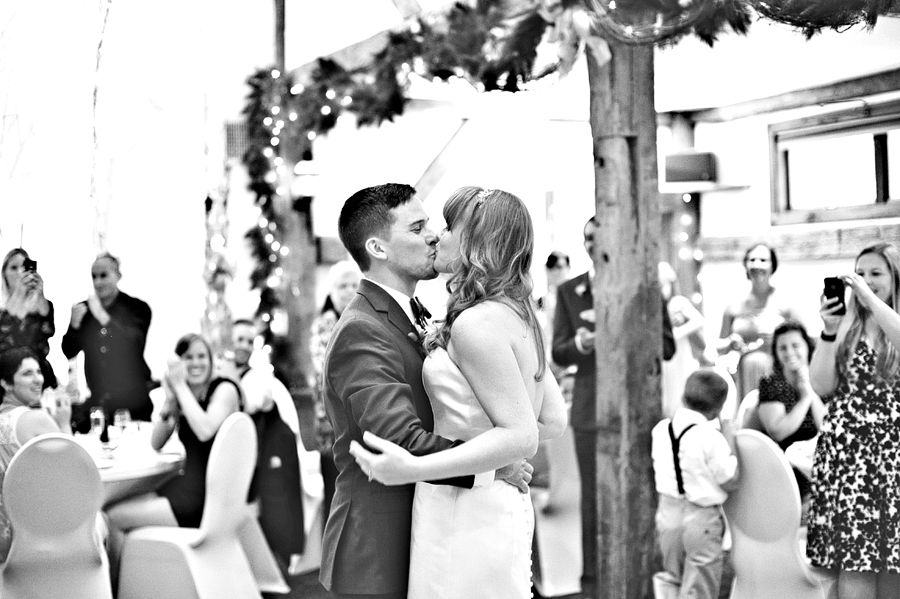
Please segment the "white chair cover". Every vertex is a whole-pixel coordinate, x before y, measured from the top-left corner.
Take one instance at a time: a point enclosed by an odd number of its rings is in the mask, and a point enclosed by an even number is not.
[[[732,537],[732,556],[735,575],[731,599],[824,599],[826,595],[821,584],[816,578],[800,552],[799,533],[801,506],[796,480],[784,454],[772,440],[759,431],[745,429],[737,431],[735,438],[739,460],[740,477],[738,488],[730,492],[724,506]]]
[[[750,429],[759,431],[765,433],[765,429],[758,415],[759,397],[759,392],[757,388],[747,393],[740,403],[735,420],[736,428],[743,429]]]
[[[4,599],[33,598],[100,599],[112,597],[108,561],[98,535],[97,519],[103,496],[102,485],[97,467],[89,454],[69,435],[54,433],[37,436],[24,444],[9,463],[3,485],[3,497],[13,532],[11,548],[2,571],[2,588],[0,594]]]
[[[226,418],[217,434],[211,450],[207,471],[207,491],[202,519],[198,529],[156,526],[139,528],[128,534],[123,548],[118,597],[122,599],[188,598],[193,599],[218,599],[224,597],[259,599],[261,595],[249,563],[240,543],[238,533],[247,516],[246,499],[257,456],[256,430],[252,420],[246,413],[235,413]]]

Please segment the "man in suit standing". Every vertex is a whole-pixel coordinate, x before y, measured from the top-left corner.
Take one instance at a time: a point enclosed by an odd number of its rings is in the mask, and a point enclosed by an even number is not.
[[[594,302],[592,293],[593,265],[590,270],[563,283],[557,289],[557,295],[551,352],[553,361],[560,366],[576,365],[577,369],[573,388],[570,421],[574,433],[575,447],[581,483],[582,550],[583,566],[581,585],[585,596],[592,596],[596,585],[596,572],[597,546],[595,536],[597,517],[595,498],[596,474],[596,414],[595,409],[596,367],[594,351],[595,323]],[[597,230],[597,224],[593,216],[584,226],[584,246],[589,256],[593,256],[594,237]]]
[[[585,596],[594,596],[596,585],[597,544],[596,540],[597,518],[595,491],[596,487],[597,431],[595,394],[596,386],[596,364],[594,350],[596,317],[592,292],[594,265],[588,271],[558,286],[551,352],[553,361],[560,366],[576,366],[570,421],[574,434],[576,455],[581,481],[582,546],[583,568],[581,583]],[[663,359],[669,360],[675,352],[675,344],[668,312],[663,303]],[[585,251],[593,258],[598,225],[595,217],[591,217],[584,226],[583,233]]]
[[[345,202],[339,218],[339,237],[364,274],[356,295],[333,330],[325,358],[323,388],[327,415],[335,430],[334,460],[338,470],[334,496],[324,535],[320,582],[336,598],[406,598],[409,563],[409,546],[414,485],[385,486],[368,478],[348,451],[351,440],[361,443],[365,430],[398,444],[417,456],[453,447],[457,442],[433,435],[434,417],[422,380],[424,321],[414,297],[417,282],[437,277],[433,266],[437,236],[428,226],[428,216],[411,185],[385,184],[360,190]],[[489,482],[495,475],[491,472],[442,482],[467,488]],[[511,468],[506,481],[524,488],[531,473]]]

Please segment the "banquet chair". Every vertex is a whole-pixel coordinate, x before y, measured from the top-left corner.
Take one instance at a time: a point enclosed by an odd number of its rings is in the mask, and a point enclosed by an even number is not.
[[[824,599],[826,595],[822,585],[800,552],[799,535],[801,506],[796,480],[783,452],[770,438],[756,430],[744,429],[736,432],[735,437],[740,470],[738,488],[731,491],[723,507],[732,535],[732,557],[735,576],[730,599]]]
[[[740,403],[735,420],[736,429],[751,429],[765,433],[765,428],[758,414],[759,400],[759,391],[756,389],[748,392]]]
[[[203,512],[199,528],[152,526],[135,529],[127,535],[122,552],[118,591],[118,599],[219,599],[225,597],[239,599],[260,599],[261,595],[254,575],[240,542],[238,532],[247,517],[247,496],[257,454],[256,431],[251,417],[244,413],[234,413],[226,418],[214,439],[209,458],[206,480],[207,488]]]
[[[246,515],[238,529],[238,539],[247,558],[259,590],[264,593],[285,594],[290,593],[290,587],[286,582],[276,559],[266,539],[253,505],[248,505]]]
[[[721,376],[725,381],[728,389],[725,402],[721,410],[720,414],[721,420],[730,420],[734,419],[739,406],[738,402],[737,387],[734,381],[733,375],[724,366],[713,366],[709,368]]]
[[[0,594],[4,599],[35,598],[112,599],[108,559],[99,537],[97,523],[103,496],[102,484],[94,459],[69,435],[49,433],[34,438],[25,443],[10,461],[3,483],[3,501],[14,533],[9,553],[0,576]]]

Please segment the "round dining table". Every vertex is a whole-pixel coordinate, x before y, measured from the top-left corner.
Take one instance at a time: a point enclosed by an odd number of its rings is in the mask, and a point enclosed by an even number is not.
[[[183,452],[171,451],[156,452],[149,445],[136,438],[127,443],[123,442],[114,448],[101,444],[97,438],[90,435],[75,435],[76,440],[88,450],[98,468],[104,491],[103,508],[107,508],[113,504],[128,498],[156,490],[169,480],[178,474],[183,466],[185,458]]]

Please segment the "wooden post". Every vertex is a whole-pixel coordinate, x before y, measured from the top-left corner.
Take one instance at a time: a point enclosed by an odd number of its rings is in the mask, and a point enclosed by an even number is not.
[[[597,598],[642,599],[652,596],[651,583],[655,550],[654,516],[656,503],[650,456],[650,430],[661,417],[660,378],[662,323],[657,268],[661,227],[658,197],[652,46],[627,46],[610,41],[611,61],[601,65],[588,52],[598,229],[593,259],[596,269],[593,292],[597,317],[596,329],[598,453],[596,498],[598,514]]]
[[[315,315],[316,267],[316,246],[312,232],[311,211],[308,203],[298,206],[292,189],[294,165],[302,158],[289,148],[281,151],[281,156],[284,160],[284,172],[279,178],[279,185],[284,190],[274,198],[274,209],[281,223],[281,241],[288,251],[280,260],[283,271],[282,281],[277,295],[287,318],[287,329],[284,339],[286,344],[284,360],[280,365],[283,373],[290,381],[289,388],[295,398],[301,390],[307,388],[312,374],[312,362],[309,346],[312,322]],[[275,62],[278,69],[285,77],[285,0],[275,0]]]

